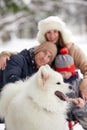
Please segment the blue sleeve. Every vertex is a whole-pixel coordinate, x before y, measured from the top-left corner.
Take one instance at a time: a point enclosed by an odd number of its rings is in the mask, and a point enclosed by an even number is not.
[[[12,56],[10,60],[8,61],[7,66],[3,73],[3,84],[9,83],[10,82],[14,82],[20,80],[21,79],[23,64],[24,66],[24,57],[20,54]]]

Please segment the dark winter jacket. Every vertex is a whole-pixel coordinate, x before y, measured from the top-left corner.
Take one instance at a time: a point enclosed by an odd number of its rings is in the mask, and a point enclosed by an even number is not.
[[[35,63],[34,58],[34,50],[32,47],[30,50],[26,50],[26,49],[16,55],[11,56],[10,60],[7,62],[7,65],[5,70],[3,71],[0,70],[0,88],[1,88],[6,84],[10,82],[14,82],[19,80],[22,79],[22,80],[26,78],[27,77],[31,76],[33,74],[38,70]]]

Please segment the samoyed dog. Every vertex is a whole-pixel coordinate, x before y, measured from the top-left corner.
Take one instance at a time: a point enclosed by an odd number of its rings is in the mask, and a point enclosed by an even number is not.
[[[66,99],[67,99],[65,95],[67,93],[70,91],[70,85],[64,83],[61,74],[60,74],[52,69],[47,65],[40,67],[40,68],[37,73],[36,73],[30,78],[28,78],[24,81],[19,81],[14,83],[10,83],[4,87],[4,88],[1,93],[0,104],[0,117],[5,119],[6,129],[9,130],[65,130],[67,129],[66,124],[66,112],[68,105]]]

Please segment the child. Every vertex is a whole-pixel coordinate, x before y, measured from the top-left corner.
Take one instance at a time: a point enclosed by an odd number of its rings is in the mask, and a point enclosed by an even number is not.
[[[58,54],[55,60],[55,70],[61,73],[63,77],[65,82],[68,83],[70,83],[72,85],[72,89],[74,93],[75,94],[70,93],[69,95],[68,93],[69,101],[72,101],[73,103],[72,109],[71,112],[73,116],[74,114],[75,119],[80,123],[85,130],[87,130],[87,104],[82,98],[80,95],[80,92],[79,87],[82,79],[79,76],[75,69],[75,67],[73,59],[68,53],[68,49],[67,48],[63,48],[60,50],[60,54]]]

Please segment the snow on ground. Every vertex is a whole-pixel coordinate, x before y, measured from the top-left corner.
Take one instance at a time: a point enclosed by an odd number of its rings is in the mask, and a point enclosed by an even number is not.
[[[4,46],[2,43],[0,46],[0,52],[5,51],[14,51],[15,53],[15,51],[19,52],[24,49],[28,49],[39,44],[35,39],[21,39],[15,38],[13,39],[7,43],[4,43]],[[79,40],[78,40],[77,44],[83,51],[86,55],[87,57],[87,39],[84,39],[80,37],[81,38],[78,37]],[[77,123],[74,127],[74,130],[83,130],[81,126],[78,124]],[[4,130],[4,126],[5,128],[4,124],[0,124],[0,130]]]
[[[15,51],[19,52],[24,49],[28,49],[39,44],[35,39],[19,39],[15,37],[15,38],[8,42],[0,45],[0,52],[5,51]]]
[[[73,128],[75,128],[72,130],[84,130],[81,125],[80,126],[78,122]]]
[[[0,130],[4,130],[5,126],[4,124],[0,124]]]

